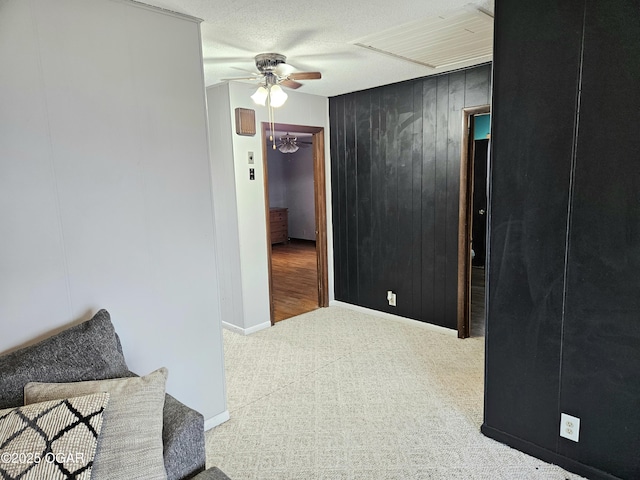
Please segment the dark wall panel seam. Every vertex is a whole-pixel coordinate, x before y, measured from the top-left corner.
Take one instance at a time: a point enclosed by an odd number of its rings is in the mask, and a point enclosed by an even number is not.
[[[564,359],[564,343],[566,312],[567,287],[570,251],[570,240],[573,208],[575,189],[575,176],[576,172],[581,100],[582,94],[582,89],[584,54],[586,22],[586,1],[583,10],[583,19],[581,36],[580,57],[577,78],[576,101],[571,159],[568,192],[567,215],[566,219],[564,260],[561,321],[560,336],[560,346],[558,372],[559,383],[558,388],[557,410],[559,418],[562,411],[561,399],[562,395],[562,370]],[[560,437],[557,438],[556,445],[556,451],[559,451],[560,445]]]

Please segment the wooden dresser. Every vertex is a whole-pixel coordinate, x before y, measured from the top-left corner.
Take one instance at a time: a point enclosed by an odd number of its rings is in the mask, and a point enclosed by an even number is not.
[[[284,242],[284,243],[288,242],[288,208],[270,208],[270,224],[271,244]]]

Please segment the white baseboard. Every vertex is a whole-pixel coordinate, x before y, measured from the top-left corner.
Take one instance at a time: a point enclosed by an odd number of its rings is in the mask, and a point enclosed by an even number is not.
[[[243,335],[249,335],[264,329],[271,327],[271,322],[265,322],[261,324],[245,329],[229,323],[223,321],[222,324],[223,328],[234,332]]]
[[[204,430],[206,431],[211,429],[229,420],[230,418],[229,410],[225,410],[225,411],[209,419],[205,420],[204,425]]]
[[[449,335],[458,336],[457,330],[452,329],[400,316],[367,308],[339,301],[333,300],[330,302],[330,306],[336,306],[360,312],[381,318],[397,321],[419,327],[439,333]]]

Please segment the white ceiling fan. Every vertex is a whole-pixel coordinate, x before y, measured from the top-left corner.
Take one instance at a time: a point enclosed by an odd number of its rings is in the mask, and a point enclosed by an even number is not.
[[[255,64],[259,73],[253,72],[251,77],[241,77],[227,78],[222,80],[256,80],[259,86],[256,91],[251,97],[256,104],[267,107],[271,129],[273,132],[274,120],[273,109],[280,107],[284,104],[288,97],[281,86],[293,89],[297,89],[303,85],[296,80],[312,80],[321,78],[321,72],[295,72],[293,68],[286,63],[286,57],[278,53],[262,53],[255,56]],[[277,147],[272,134],[270,140],[274,151]],[[285,149],[296,151],[298,147],[294,144],[293,146],[286,146]]]
[[[277,108],[278,96],[282,91],[280,85],[292,89],[297,89],[304,85],[297,80],[312,80],[321,78],[321,72],[295,72],[293,66],[286,64],[286,56],[278,53],[262,53],[255,56],[255,64],[258,72],[253,72],[251,76],[225,78],[222,80],[256,80],[260,86],[256,93],[257,97],[253,100],[264,105],[269,92],[271,95],[271,105]],[[281,104],[286,100],[286,94]]]
[[[301,146],[306,148],[311,146],[312,142],[300,140],[295,136],[288,133],[288,132],[284,135],[279,137],[279,139],[276,143],[276,147],[280,152],[285,153],[295,153]]]

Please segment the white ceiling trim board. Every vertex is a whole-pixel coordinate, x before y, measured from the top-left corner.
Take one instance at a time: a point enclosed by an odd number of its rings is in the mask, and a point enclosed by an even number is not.
[[[395,27],[361,38],[354,42],[355,45],[435,69],[453,65],[471,60],[490,59],[492,55],[493,31],[493,17],[483,10],[464,8],[449,14],[426,18]]]

